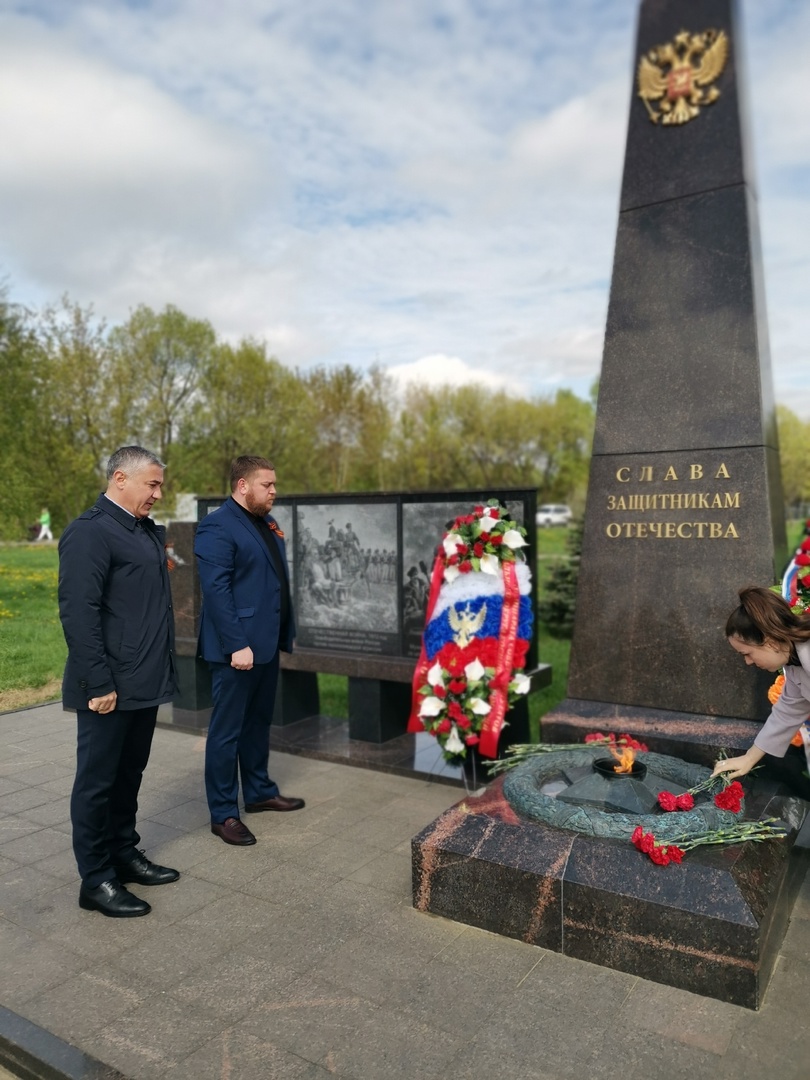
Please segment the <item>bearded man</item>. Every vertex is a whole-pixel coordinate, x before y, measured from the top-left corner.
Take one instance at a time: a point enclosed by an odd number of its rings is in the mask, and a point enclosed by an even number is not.
[[[268,774],[269,736],[279,671],[279,650],[291,652],[295,631],[284,537],[270,511],[276,498],[276,476],[273,464],[263,457],[247,455],[235,458],[230,470],[231,494],[228,500],[199,524],[194,541],[203,600],[199,637],[199,653],[211,667],[213,706],[206,744],[205,783],[213,833],[228,844],[255,845],[256,838],[241,819],[238,802],[240,778],[246,813],[303,809],[303,799],[283,797]]]

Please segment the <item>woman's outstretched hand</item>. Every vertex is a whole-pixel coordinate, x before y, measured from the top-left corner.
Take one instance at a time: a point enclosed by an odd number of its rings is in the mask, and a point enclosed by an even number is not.
[[[729,779],[733,780],[744,776],[761,761],[765,753],[756,747],[752,746],[745,755],[732,758],[722,759],[716,762],[711,776],[718,776],[725,773],[729,774]]]

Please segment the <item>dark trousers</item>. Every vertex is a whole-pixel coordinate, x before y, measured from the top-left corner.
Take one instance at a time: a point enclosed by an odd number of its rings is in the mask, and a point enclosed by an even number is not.
[[[250,671],[239,671],[224,663],[211,663],[213,708],[207,735],[205,765],[205,785],[212,822],[220,823],[231,817],[240,817],[238,802],[238,784],[241,776],[243,800],[248,804],[275,797],[280,791],[268,775],[269,737],[279,671],[279,656],[277,652],[271,663],[255,665]]]
[[[78,710],[77,769],[71,799],[71,818],[73,829],[73,848],[81,878],[86,888],[95,888],[102,882],[115,877],[114,864],[127,861],[134,856],[141,838],[135,829],[140,784],[149,757],[158,709],[154,706],[139,710],[115,711],[103,715],[87,710]]]

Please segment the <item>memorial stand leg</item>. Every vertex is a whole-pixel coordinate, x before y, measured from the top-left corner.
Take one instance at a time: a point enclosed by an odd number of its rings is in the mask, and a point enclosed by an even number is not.
[[[174,699],[171,714],[171,724],[176,727],[193,731],[206,731],[209,722],[212,704],[210,671],[207,664],[196,656],[175,654],[175,659],[178,684],[178,692]]]
[[[282,726],[292,724],[307,718],[320,715],[320,703],[317,673],[283,669],[280,671],[272,724]]]
[[[405,733],[411,705],[411,687],[407,684],[351,676],[348,681],[349,715],[349,738],[381,743]]]

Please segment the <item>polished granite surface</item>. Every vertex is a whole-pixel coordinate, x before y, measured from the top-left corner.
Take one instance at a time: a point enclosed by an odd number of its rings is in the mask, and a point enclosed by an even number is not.
[[[371,742],[349,737],[349,721],[325,716],[314,716],[292,724],[271,727],[271,751],[307,756],[318,760],[351,765],[391,774],[458,786],[473,791],[487,782],[487,774],[478,761],[471,762],[466,771],[446,763],[435,738],[427,733],[399,735],[384,742]]]
[[[503,777],[499,777],[479,796],[467,796],[419,833],[412,842],[413,904],[419,910],[527,942],[559,953],[751,1009],[761,1005],[810,856],[810,825],[797,837],[810,806],[770,781],[755,781],[748,791],[746,816],[754,820],[774,815],[792,823],[786,840],[694,849],[680,865],[656,866],[627,840],[605,839],[543,825],[518,816],[503,795]]]

